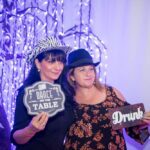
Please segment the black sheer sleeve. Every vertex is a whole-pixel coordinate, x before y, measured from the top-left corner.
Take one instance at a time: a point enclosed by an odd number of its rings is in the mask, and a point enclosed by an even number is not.
[[[28,115],[27,110],[24,105],[23,103],[24,89],[23,87],[19,89],[18,94],[16,100],[16,106],[14,119],[14,123],[13,128],[11,132],[11,142],[16,145],[16,143],[14,139],[13,138],[13,133],[17,130],[22,129],[28,125],[31,119],[31,116]]]

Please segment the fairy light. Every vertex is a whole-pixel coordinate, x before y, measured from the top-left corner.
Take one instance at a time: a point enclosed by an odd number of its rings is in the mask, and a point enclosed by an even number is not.
[[[35,45],[37,41],[46,36],[53,35],[60,37],[61,41],[69,44],[75,49],[80,48],[84,48],[88,50],[96,62],[97,61],[101,60],[98,70],[100,73],[100,81],[106,82],[107,72],[108,67],[107,62],[108,57],[107,54],[107,49],[104,43],[97,35],[93,33],[92,28],[93,20],[91,14],[92,0],[79,0],[77,11],[77,18],[76,22],[74,26],[68,29],[64,26],[65,22],[64,15],[64,4],[65,6],[64,0],[51,0],[35,1],[32,3],[28,2],[25,0],[21,0],[13,3],[13,11],[6,8],[10,6],[4,7],[2,2],[0,2],[0,10],[8,10],[6,11],[1,11],[0,18],[6,18],[1,23],[3,24],[2,28],[0,44],[0,84],[2,91],[0,92],[1,100],[3,104],[7,114],[10,124],[11,128],[13,124],[13,118],[15,107],[15,98],[17,93],[16,89],[17,89],[21,86],[23,81],[26,77],[30,68],[26,63],[25,55],[28,51],[32,49],[33,45]]]

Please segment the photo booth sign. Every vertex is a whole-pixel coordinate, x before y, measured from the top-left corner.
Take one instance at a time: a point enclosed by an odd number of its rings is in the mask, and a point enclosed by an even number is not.
[[[49,117],[51,117],[55,115],[59,112],[63,110],[64,110],[64,106],[65,98],[64,94],[61,89],[60,85],[56,84],[52,84],[48,82],[47,82],[39,81],[41,82],[37,82],[31,86],[26,88],[25,91],[24,99],[23,100],[28,112],[28,114],[32,115],[36,115],[41,112],[43,111],[48,113],[49,115]]]
[[[111,109],[109,111],[109,116],[111,121],[112,127],[115,130],[121,129],[123,128],[130,127],[143,124],[143,123],[142,119],[145,111],[144,107],[145,106],[141,103],[138,104],[130,105],[122,107]]]

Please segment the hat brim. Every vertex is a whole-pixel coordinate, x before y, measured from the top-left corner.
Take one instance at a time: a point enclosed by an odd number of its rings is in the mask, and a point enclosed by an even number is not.
[[[44,52],[49,51],[58,50],[62,51],[67,54],[69,50],[70,51],[73,49],[69,46],[57,46],[53,47],[41,48],[41,50],[36,53],[33,53],[33,55],[31,50],[30,53],[26,55],[27,62],[30,64],[32,64],[33,63],[37,56]]]
[[[55,49],[64,51],[66,53],[72,49],[71,47],[67,46],[63,46],[59,47],[50,47],[49,50],[55,50]]]
[[[66,53],[71,50],[71,47],[67,46],[59,46],[61,47],[57,46],[59,47],[48,47],[44,49],[43,48],[40,52],[36,54],[34,59],[39,55],[45,52],[49,52],[57,50],[57,51],[61,51],[65,53]]]
[[[85,61],[85,63],[83,60],[82,62],[78,62],[67,66],[68,69],[79,67],[83,66],[92,65],[96,67],[97,66],[101,63],[100,62],[92,63],[94,62],[89,62]]]
[[[47,47],[45,50],[44,48],[42,52],[41,50],[41,53],[47,51],[58,50],[62,51],[66,53],[72,49],[70,46],[58,46],[56,47]]]

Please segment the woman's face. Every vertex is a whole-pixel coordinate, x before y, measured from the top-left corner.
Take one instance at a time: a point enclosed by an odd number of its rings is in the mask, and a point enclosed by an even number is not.
[[[75,83],[77,87],[81,87],[89,88],[92,86],[93,86],[95,79],[95,69],[93,65],[88,65],[86,66],[76,67],[74,70],[74,72],[72,76],[71,77],[72,80],[76,82]]]
[[[37,58],[35,61],[35,63],[39,71],[40,75],[42,81],[47,81],[52,83],[53,82],[59,78],[60,74],[61,74],[64,67],[64,63],[60,61],[56,60],[53,60],[53,61],[49,59],[50,60],[47,60],[43,59],[40,63]]]

